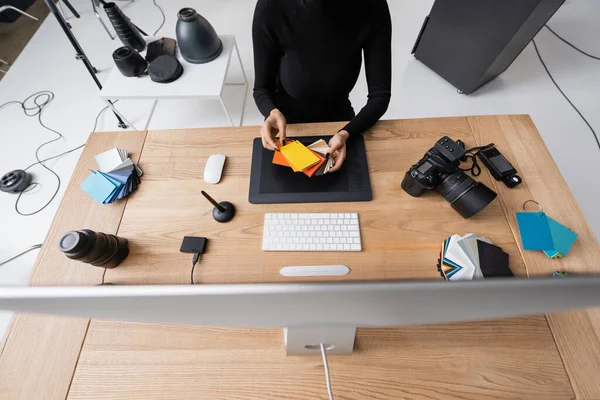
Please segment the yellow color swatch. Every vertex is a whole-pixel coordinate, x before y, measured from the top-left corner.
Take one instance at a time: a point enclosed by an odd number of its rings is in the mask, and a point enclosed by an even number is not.
[[[281,153],[283,154],[290,164],[294,170],[302,171],[318,163],[319,163],[320,159],[312,152],[301,143],[297,141],[291,143],[281,147],[280,148]]]

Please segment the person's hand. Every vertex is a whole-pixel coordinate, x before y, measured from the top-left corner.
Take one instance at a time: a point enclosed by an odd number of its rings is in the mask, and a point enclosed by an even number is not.
[[[349,137],[349,132],[342,130],[333,136],[330,140],[328,144],[330,148],[329,153],[332,158],[333,156],[334,165],[329,171],[329,173],[337,171],[340,169],[346,157],[346,142]]]
[[[283,114],[277,109],[273,109],[270,113],[269,117],[265,120],[260,129],[260,131],[263,147],[270,150],[279,150],[279,147],[275,138],[278,134],[282,145],[285,145],[286,137],[286,120]]]

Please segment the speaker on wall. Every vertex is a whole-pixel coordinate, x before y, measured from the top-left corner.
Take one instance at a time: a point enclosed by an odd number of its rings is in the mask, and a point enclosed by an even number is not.
[[[415,57],[435,72],[466,94],[471,93],[505,71],[551,17],[566,0],[436,0],[422,27],[412,51]]]

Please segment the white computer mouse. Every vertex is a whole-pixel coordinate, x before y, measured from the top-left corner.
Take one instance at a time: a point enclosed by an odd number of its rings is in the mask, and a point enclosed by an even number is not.
[[[221,179],[222,173],[226,158],[226,156],[221,154],[212,154],[208,159],[205,166],[204,173],[204,179],[206,183],[213,184],[217,184]]]

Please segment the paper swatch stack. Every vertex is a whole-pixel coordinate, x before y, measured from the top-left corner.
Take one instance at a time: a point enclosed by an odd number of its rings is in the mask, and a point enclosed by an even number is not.
[[[468,234],[464,236],[454,235],[448,238],[443,242],[438,263],[438,270],[442,276],[447,280],[470,280],[494,277],[512,277],[513,275],[509,267],[509,256],[500,247],[493,245],[489,239],[472,234]]]
[[[116,148],[94,156],[99,170],[92,170],[89,176],[80,186],[84,191],[90,195],[93,199],[102,204],[110,204],[117,200],[127,196],[136,189],[140,182],[140,177],[143,173],[141,169],[130,160],[127,150]]]
[[[286,141],[286,145],[280,147],[280,151],[275,151],[273,158],[273,164],[289,167],[295,172],[301,172],[309,177],[327,174],[333,165],[333,159],[328,156],[329,146],[322,138],[308,146],[305,146],[298,141]]]

